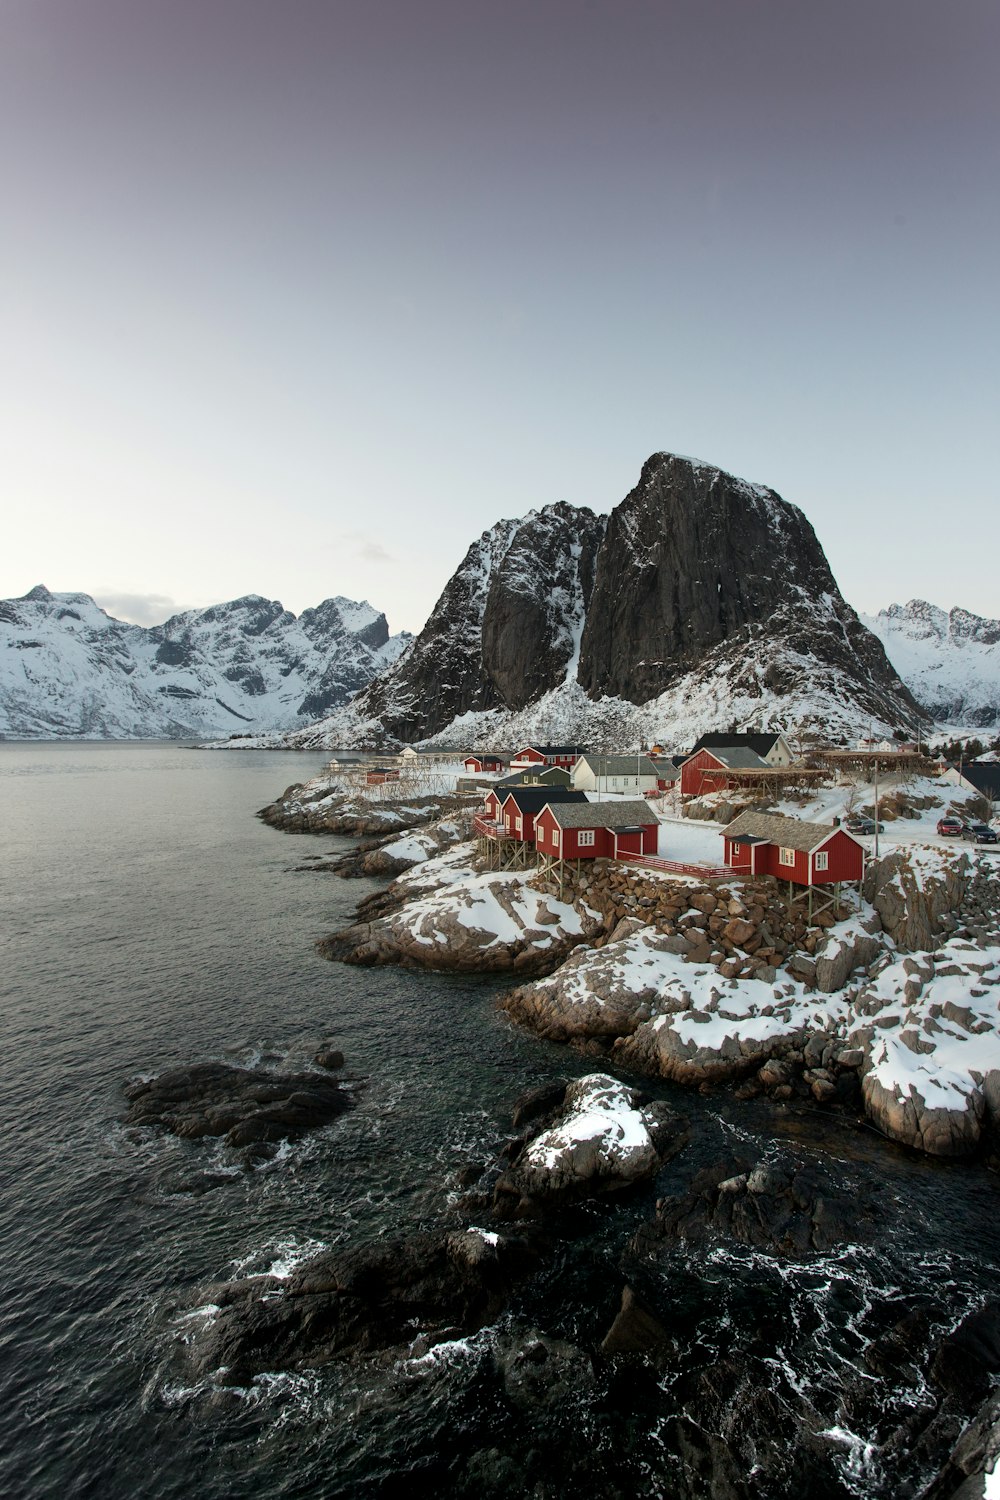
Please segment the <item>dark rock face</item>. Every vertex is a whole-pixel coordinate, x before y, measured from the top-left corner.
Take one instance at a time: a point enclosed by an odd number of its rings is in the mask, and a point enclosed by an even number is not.
[[[596,554],[607,522],[589,510],[558,503],[517,521],[501,521],[472,545],[445,589],[424,628],[405,657],[360,697],[356,707],[362,716],[379,719],[387,731],[405,741],[433,734],[464,712],[527,704],[561,682],[572,659],[592,587]]]
[[[777,692],[791,686],[798,666],[791,660],[784,666],[773,650],[776,640],[842,672],[862,689],[875,714],[899,715],[901,704],[915,720],[920,712],[894,673],[882,648],[843,599],[814,532],[802,512],[770,490],[674,455],[659,453],[644,464],[638,485],[612,514],[600,556],[581,652],[579,679],[590,695],[611,694],[639,704],[659,695],[675,676],[700,666],[720,646],[749,674],[762,666],[765,685]]]
[[[482,622],[482,665],[502,704],[514,709],[523,707],[563,681],[573,656],[576,634],[582,626],[591,597],[598,551],[604,531],[604,519],[562,503],[548,507],[519,526],[491,581]]]
[[[814,532],[803,513],[771,491],[691,460],[660,452],[644,463],[638,485],[607,518],[562,503],[515,521],[502,521],[471,547],[411,650],[352,704],[362,722],[376,721],[401,740],[428,737],[446,728],[460,714],[496,709],[521,710],[566,681],[578,681],[592,700],[607,696],[639,704],[653,700],[690,672],[707,676],[724,669],[732,694],[754,698],[820,689],[839,697],[845,685],[861,713],[891,722],[919,725],[926,717],[892,668],[880,643],[842,597]]]
[[[333,1079],[312,1073],[282,1075],[261,1070],[242,1069],[215,1063],[168,1071],[151,1080],[128,1084],[123,1091],[130,1105],[124,1117],[125,1124],[157,1127],[186,1139],[224,1136],[227,1145],[236,1146],[276,1142],[302,1135],[327,1123],[353,1106],[351,1096]]]
[[[836,1189],[823,1169],[788,1159],[752,1167],[735,1159],[698,1174],[687,1194],[662,1200],[652,1223],[638,1230],[632,1245],[636,1253],[653,1252],[658,1244],[703,1244],[729,1239],[781,1256],[801,1256],[830,1250],[849,1240],[855,1242],[867,1236],[873,1209],[857,1197]]]
[[[225,1368],[227,1383],[243,1384],[260,1371],[316,1366],[343,1355],[369,1352],[409,1343],[418,1327],[431,1340],[475,1331],[496,1317],[512,1284],[536,1266],[536,1252],[525,1238],[488,1239],[478,1231],[414,1234],[402,1240],[324,1253],[302,1266],[285,1282],[266,1275],[211,1288],[209,1294],[220,1312],[190,1352],[198,1375]]]

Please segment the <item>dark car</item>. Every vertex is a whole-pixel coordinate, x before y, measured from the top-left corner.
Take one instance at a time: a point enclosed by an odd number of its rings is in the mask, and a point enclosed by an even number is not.
[[[951,816],[947,816],[940,819],[937,824],[937,834],[943,836],[960,836],[963,832],[964,826],[962,822],[958,817]]]
[[[884,833],[884,824],[880,823],[876,824],[875,820],[866,816],[854,815],[845,819],[843,826],[847,832],[857,835],[873,835],[876,831]]]
[[[978,822],[965,825],[964,833],[966,837],[979,844],[997,843],[999,841],[997,832],[988,824]]]

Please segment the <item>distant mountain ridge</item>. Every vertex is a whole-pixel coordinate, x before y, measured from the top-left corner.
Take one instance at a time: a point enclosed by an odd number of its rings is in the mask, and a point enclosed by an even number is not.
[[[612,744],[665,735],[683,738],[734,725],[781,728],[794,724],[850,735],[869,723],[916,732],[928,719],[892,667],[881,645],[842,597],[813,529],[801,511],[764,486],[749,483],[699,461],[659,452],[644,463],[637,487],[606,517],[562,503],[493,526],[469,549],[409,652],[344,708],[290,737],[290,743],[322,745],[377,743],[380,739],[509,743],[533,736]]]
[[[874,616],[861,616],[865,624],[880,640],[892,664],[924,708],[937,722],[970,728],[988,728],[1000,723],[1000,621],[981,617],[957,606],[948,611],[918,598],[904,605],[894,604]]]
[[[315,719],[342,704],[394,661],[412,638],[406,634],[390,636],[385,616],[367,603],[336,596],[296,617],[277,602],[255,595],[175,615],[161,625],[147,628],[114,619],[84,593],[52,594],[41,584],[19,599],[0,601],[0,733],[16,738],[186,738],[281,730]]]

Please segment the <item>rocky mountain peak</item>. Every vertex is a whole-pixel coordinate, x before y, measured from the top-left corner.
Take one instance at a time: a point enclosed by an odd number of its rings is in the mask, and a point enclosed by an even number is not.
[[[614,725],[614,735],[664,731],[664,721],[686,711],[696,732],[740,722],[844,721],[845,708],[859,721],[915,726],[923,716],[874,638],[843,599],[813,529],[801,511],[764,486],[747,482],[699,460],[660,451],[644,462],[637,485],[607,518],[561,502],[491,528],[474,543],[438,601],[426,627],[398,664],[316,734],[338,740],[389,734],[408,741],[446,734],[461,719],[461,734],[496,736],[544,732],[594,738]]]

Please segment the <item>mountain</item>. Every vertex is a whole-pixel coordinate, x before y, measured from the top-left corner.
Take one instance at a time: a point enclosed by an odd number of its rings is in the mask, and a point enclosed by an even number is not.
[[[894,671],[881,645],[842,597],[813,529],[802,512],[769,490],[692,459],[657,452],[643,465],[638,484],[607,518],[562,503],[491,528],[470,548],[410,651],[344,709],[291,738],[297,744],[377,743],[380,738],[510,743],[528,736],[616,743],[651,736],[680,743],[701,732],[751,723],[763,727],[816,727],[835,734],[855,734],[864,726],[918,728],[927,718]]]
[[[408,635],[389,636],[386,618],[367,603],[334,597],[296,618],[279,603],[256,595],[180,614],[150,629],[113,619],[86,593],[53,594],[40,585],[20,599],[0,601],[0,733],[17,738],[177,738],[282,729],[314,719],[341,705],[394,661],[409,642]]]
[[[864,623],[880,640],[891,663],[922,706],[938,722],[969,728],[991,727],[1000,722],[1000,621],[986,619],[957,607],[948,612],[923,600],[912,600],[906,605],[895,604],[873,616],[863,616]]]

